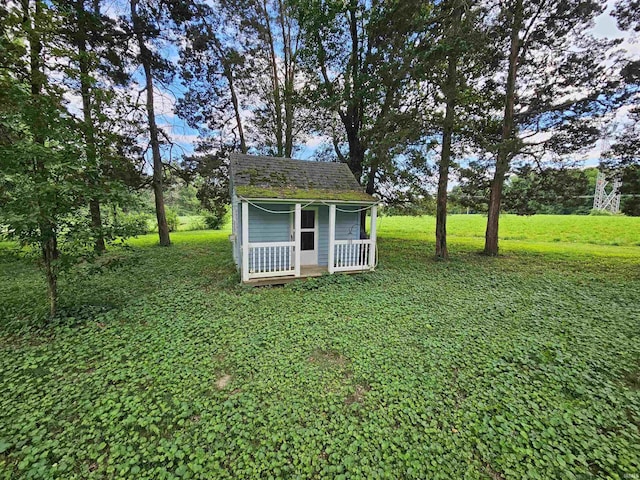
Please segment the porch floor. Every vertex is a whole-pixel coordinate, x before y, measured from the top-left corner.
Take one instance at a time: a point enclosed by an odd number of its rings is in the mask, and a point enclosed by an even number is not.
[[[271,277],[252,279],[244,282],[246,285],[257,286],[280,285],[287,284],[296,280],[314,277],[318,277],[328,273],[328,269],[326,266],[314,265],[307,265],[305,266],[301,266],[301,273],[300,277],[288,276]],[[334,274],[346,273],[347,274],[362,273],[361,269],[356,271],[352,271],[335,273]]]

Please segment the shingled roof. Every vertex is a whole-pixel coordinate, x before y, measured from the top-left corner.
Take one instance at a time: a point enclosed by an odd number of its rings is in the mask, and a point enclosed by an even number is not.
[[[300,160],[266,156],[258,156],[242,154],[230,154],[230,169],[231,183],[237,195],[245,198],[302,199],[311,199],[376,202],[375,198],[365,193],[345,163],[320,162]]]

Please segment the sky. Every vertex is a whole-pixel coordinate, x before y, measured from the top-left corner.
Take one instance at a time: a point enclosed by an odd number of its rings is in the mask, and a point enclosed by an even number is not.
[[[177,160],[180,156],[192,153],[198,137],[198,132],[187,125],[185,121],[175,115],[174,108],[177,100],[185,90],[177,78],[169,87],[158,87],[155,95],[157,118],[158,124],[167,132],[175,144],[171,151],[166,151],[165,155],[171,155],[171,160]],[[623,38],[621,47],[636,57],[640,57],[640,39],[629,32],[622,32],[617,28],[615,20],[610,13],[616,0],[608,0],[608,9],[596,19],[593,34],[600,38]],[[322,140],[321,138],[309,138],[305,144],[300,145],[300,149],[297,154],[297,158],[306,159],[311,158]],[[585,162],[585,166],[594,166],[598,164],[604,141],[599,141],[594,148],[577,158]],[[621,111],[618,116],[619,120],[624,118],[625,112]]]

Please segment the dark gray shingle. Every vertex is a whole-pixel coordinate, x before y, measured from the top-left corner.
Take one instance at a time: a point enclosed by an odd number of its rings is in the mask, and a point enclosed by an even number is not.
[[[359,196],[359,199],[374,201],[372,197],[367,196],[345,163],[318,162],[285,158],[234,153],[230,155],[231,162],[230,167],[231,181],[236,190],[246,190],[250,187],[254,190],[271,190],[275,193],[269,196],[289,198],[297,192],[304,191],[317,191],[324,196],[331,196],[331,192],[355,192],[368,198]]]
[[[252,186],[261,188],[278,189],[284,188],[291,189],[315,189],[341,191],[353,191],[362,192],[363,190],[345,163],[318,162],[275,157],[247,155],[243,154],[230,154],[230,170],[232,181],[235,186]]]

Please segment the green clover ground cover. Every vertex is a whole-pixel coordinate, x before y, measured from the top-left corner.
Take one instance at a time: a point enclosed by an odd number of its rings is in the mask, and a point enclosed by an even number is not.
[[[0,246],[0,478],[488,478],[633,478],[640,473],[640,251],[632,242],[640,237],[640,223],[630,223],[623,229],[630,239],[622,246],[517,240],[503,242],[504,257],[489,260],[476,254],[482,240],[474,235],[452,237],[452,262],[431,261],[431,229],[410,235],[418,219],[381,219],[380,264],[376,273],[354,276],[332,276],[279,288],[252,289],[238,285],[225,232],[175,232],[171,249],[155,247],[155,235],[134,240],[132,249],[109,252],[100,268],[84,266],[61,285],[64,313],[48,328],[35,327],[43,316],[44,286],[32,266],[12,253],[10,244]],[[452,230],[469,227],[455,224],[471,220],[452,216]]]

